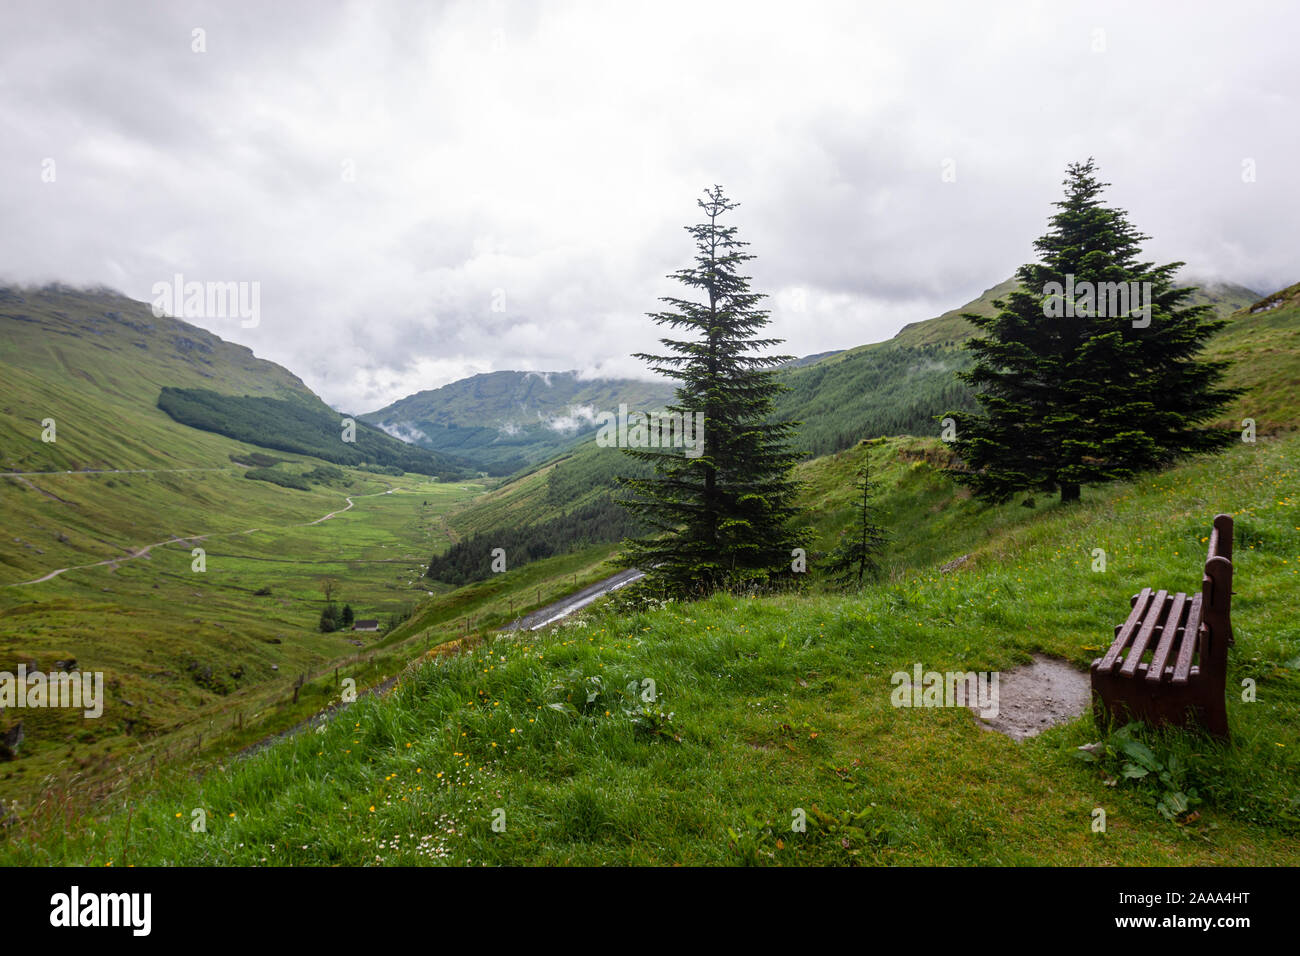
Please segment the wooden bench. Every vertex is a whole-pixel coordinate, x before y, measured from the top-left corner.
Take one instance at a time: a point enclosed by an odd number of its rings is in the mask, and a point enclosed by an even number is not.
[[[1131,599],[1131,612],[1124,624],[1116,627],[1114,641],[1104,656],[1091,663],[1091,680],[1094,714],[1099,727],[1104,729],[1112,722],[1140,720],[1150,725],[1198,723],[1216,737],[1229,737],[1225,704],[1227,649],[1233,642],[1231,620],[1233,524],[1231,516],[1221,513],[1214,518],[1200,593],[1189,595],[1145,588]]]

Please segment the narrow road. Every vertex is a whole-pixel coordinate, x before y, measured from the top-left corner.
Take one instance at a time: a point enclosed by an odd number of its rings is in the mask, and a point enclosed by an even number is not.
[[[195,536],[176,537],[145,546],[127,555],[108,559],[84,565],[66,567],[50,572],[42,577],[29,581],[6,585],[12,587],[41,583],[54,578],[68,571],[102,566],[135,559],[147,555],[153,548],[173,543],[190,542],[205,540],[212,535],[197,535]],[[248,532],[233,532],[237,534],[246,534],[259,529],[252,529]],[[232,534],[231,531],[224,534]]]
[[[204,541],[212,537],[249,535],[263,529],[253,528],[245,531],[231,532],[219,532],[196,535],[186,535],[173,537],[163,541],[152,543],[127,554],[87,564],[56,569],[37,579],[5,585],[5,587],[15,587],[42,583],[69,571],[111,565],[145,556],[154,548],[175,543]],[[391,488],[386,491],[364,495],[344,496],[348,506],[306,523],[302,526],[313,526],[349,510],[354,506],[353,498],[374,497],[408,489]],[[193,470],[222,470],[220,469],[189,469]]]
[[[134,470],[112,469],[90,469],[36,472],[28,471],[0,472],[0,477],[19,477],[63,475],[112,474],[139,474],[231,471],[231,468],[179,468],[177,469],[146,469]]]
[[[576,593],[544,607],[517,620],[503,629],[507,631],[529,630],[534,631],[553,623],[590,604],[599,598],[643,578],[644,572],[634,568],[619,572]]]
[[[347,506],[343,509],[333,512],[313,521],[308,522],[306,526],[314,525],[330,519],[351,509],[354,505],[353,496],[346,496]],[[391,489],[390,487],[387,491],[355,496],[359,498],[364,497],[370,497],[391,494],[395,490],[405,490],[403,489]]]

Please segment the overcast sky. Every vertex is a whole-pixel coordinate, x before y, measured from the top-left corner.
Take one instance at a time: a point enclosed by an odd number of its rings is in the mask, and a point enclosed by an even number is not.
[[[106,284],[147,302],[159,280],[260,282],[260,325],[213,317],[193,321],[295,371],[330,403],[357,412],[481,371],[582,369],[594,374],[644,374],[629,353],[653,347],[660,332],[644,315],[680,288],[663,277],[687,262],[702,187],[719,182],[742,206],[732,215],[753,254],[754,289],[770,294],[774,332],[798,355],[885,339],[904,325],[966,302],[1031,258],[1069,162],[1095,156],[1111,202],[1128,210],[1157,261],[1186,260],[1188,272],[1271,291],[1299,280],[1300,13],[1277,3],[815,3],[415,2],[0,3],[0,279]]]

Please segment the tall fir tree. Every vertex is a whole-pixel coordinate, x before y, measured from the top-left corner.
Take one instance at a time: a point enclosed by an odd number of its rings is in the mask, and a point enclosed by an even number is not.
[[[1182,261],[1159,266],[1139,260],[1140,244],[1149,237],[1137,233],[1123,210],[1103,206],[1099,197],[1108,184],[1097,181],[1092,158],[1068,166],[1064,196],[1046,234],[1034,243],[1042,259],[1018,269],[1019,288],[995,304],[996,316],[964,315],[984,333],[965,345],[977,356],[974,368],[957,374],[975,390],[981,412],[948,412],[955,424],[954,448],[961,463],[948,473],[986,500],[1004,501],[1022,490],[1058,491],[1062,502],[1079,500],[1082,486],[1129,478],[1190,454],[1221,449],[1235,440],[1233,431],[1203,428],[1239,391],[1220,387],[1228,363],[1198,360],[1197,355],[1225,321],[1206,319],[1210,306],[1184,306],[1194,289],[1175,287],[1174,276]],[[1115,283],[1139,283],[1126,288],[1139,294],[1125,299]],[[1149,312],[1142,308],[1143,291],[1149,292]]]
[[[797,486],[790,473],[799,456],[787,447],[797,422],[770,422],[775,396],[783,388],[772,370],[791,357],[761,353],[783,341],[756,335],[769,321],[768,312],[757,307],[763,296],[750,291],[749,278],[738,271],[753,256],[744,252],[735,227],[718,221],[735,206],[715,184],[698,203],[708,221],[685,228],[696,244],[695,265],[668,276],[700,294],[704,302],[664,296],[669,311],[649,313],[655,323],[696,334],[691,339],[660,338],[672,355],[634,354],[658,373],[677,380],[676,402],[666,410],[691,422],[702,420],[702,447],[688,448],[627,448],[625,453],[653,464],[653,476],[617,479],[632,495],[619,501],[649,528],[647,536],[627,541],[628,556],[669,592],[686,596],[768,582],[791,570],[793,548],[806,546],[806,530],[795,528]]]
[[[890,535],[885,527],[879,524],[879,510],[871,501],[874,485],[870,480],[869,465],[864,463],[863,468],[858,472],[853,485],[856,495],[854,525],[842,532],[840,540],[828,556],[827,573],[841,588],[861,587],[866,578],[878,575],[880,571],[880,559]]]

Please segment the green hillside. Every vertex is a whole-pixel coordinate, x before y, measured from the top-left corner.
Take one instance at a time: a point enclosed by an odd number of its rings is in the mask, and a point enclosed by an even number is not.
[[[970,367],[970,356],[960,346],[975,330],[961,315],[965,313],[994,314],[993,302],[1014,289],[1014,278],[993,286],[971,302],[928,320],[907,325],[890,340],[850,349],[804,367],[789,369],[783,378],[791,390],[778,398],[774,417],[804,422],[798,434],[798,446],[813,457],[843,449],[861,438],[903,433],[938,434],[937,416],[946,411],[974,409],[974,400],[968,388],[956,380],[953,373]],[[1211,283],[1197,290],[1190,303],[1211,305],[1222,317],[1255,301],[1259,295],[1241,286]]]
[[[479,497],[449,517],[448,523],[460,536],[456,544],[432,561],[429,574],[433,580],[460,583],[491,577],[490,552],[497,547],[506,549],[512,568],[551,555],[586,549],[613,556],[624,539],[644,532],[628,512],[614,503],[615,475],[646,476],[651,469],[614,448],[603,448],[590,439],[566,454]]]
[[[210,332],[176,319],[155,317],[148,306],[107,290],[87,291],[55,286],[39,289],[0,288],[0,356],[5,386],[0,413],[0,469],[38,471],[92,468],[152,468],[229,463],[198,433],[177,426],[155,406],[162,387],[218,388],[226,392],[279,398],[308,404],[320,401],[298,378],[276,364],[257,359],[248,348],[223,341]],[[56,419],[56,442],[41,442],[42,420]],[[116,414],[120,408],[132,409],[128,428]]]
[[[1297,358],[1300,354],[1300,287],[1298,283],[1243,307],[1229,316],[1230,324],[1213,341],[1209,350],[1212,357],[1233,362],[1225,382],[1229,386],[1244,388],[1246,392],[1225,415],[1220,424],[1240,429],[1243,418],[1254,418],[1259,433],[1273,433],[1300,428],[1300,378],[1297,374]]]

